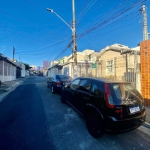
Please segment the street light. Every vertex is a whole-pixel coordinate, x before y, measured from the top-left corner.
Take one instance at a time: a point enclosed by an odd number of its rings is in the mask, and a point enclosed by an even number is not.
[[[74,78],[78,77],[77,76],[77,52],[76,37],[76,28],[75,13],[75,5],[74,0],[72,0],[72,16],[73,18],[72,23],[72,27],[61,17],[55,12],[54,11],[53,9],[47,8],[48,11],[55,14],[59,19],[60,19],[71,29],[72,33],[73,43],[73,47],[74,61]]]
[[[53,9],[47,8],[48,11],[55,14],[58,18],[59,18],[72,30],[73,30],[71,26],[61,17],[55,12],[54,11]]]

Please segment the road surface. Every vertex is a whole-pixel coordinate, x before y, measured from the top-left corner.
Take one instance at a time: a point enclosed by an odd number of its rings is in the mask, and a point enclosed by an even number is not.
[[[103,137],[96,139],[90,136],[86,128],[85,121],[83,117],[79,115],[76,111],[67,104],[61,104],[60,97],[59,93],[55,94],[51,93],[49,88],[46,87],[46,77],[40,77],[34,76],[28,78],[23,84],[19,86],[6,97],[0,104],[0,150],[149,150],[150,144],[150,130],[146,128],[142,127],[126,133],[118,135],[113,135],[105,133]]]

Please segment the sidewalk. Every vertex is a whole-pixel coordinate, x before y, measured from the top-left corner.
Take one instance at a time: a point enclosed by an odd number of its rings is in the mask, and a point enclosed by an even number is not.
[[[28,78],[19,78],[15,80],[2,82],[1,86],[0,87],[0,103],[4,97],[10,93],[9,90],[10,90],[14,87],[16,87],[27,79]]]
[[[145,107],[147,115],[146,116],[146,120],[144,124],[142,125],[150,129],[150,107]]]

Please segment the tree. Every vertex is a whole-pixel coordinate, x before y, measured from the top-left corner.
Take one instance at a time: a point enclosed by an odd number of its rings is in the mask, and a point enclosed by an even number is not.
[[[24,63],[25,67],[25,70],[28,70],[32,68],[32,67],[29,66],[29,64]]]

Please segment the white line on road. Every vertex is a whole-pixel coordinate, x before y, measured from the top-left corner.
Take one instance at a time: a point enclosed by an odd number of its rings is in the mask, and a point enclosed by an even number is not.
[[[150,129],[147,128],[143,126],[140,126],[138,129],[147,134],[150,136]]]

